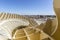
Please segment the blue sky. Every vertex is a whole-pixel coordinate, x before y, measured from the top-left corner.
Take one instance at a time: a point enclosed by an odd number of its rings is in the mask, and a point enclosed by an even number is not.
[[[53,0],[0,0],[0,12],[4,12],[13,13],[24,15],[54,15],[53,4]]]

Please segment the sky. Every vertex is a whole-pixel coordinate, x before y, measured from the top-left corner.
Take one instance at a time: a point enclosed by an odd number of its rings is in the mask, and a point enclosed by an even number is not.
[[[54,14],[53,5],[53,0],[0,0],[0,12],[12,13],[13,15],[13,13],[23,15],[56,15]]]

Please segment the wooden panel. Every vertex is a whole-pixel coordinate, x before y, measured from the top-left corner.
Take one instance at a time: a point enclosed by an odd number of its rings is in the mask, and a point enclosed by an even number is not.
[[[58,19],[58,28],[54,35],[52,36],[56,39],[54,40],[60,40],[60,0],[54,0],[54,9]]]

